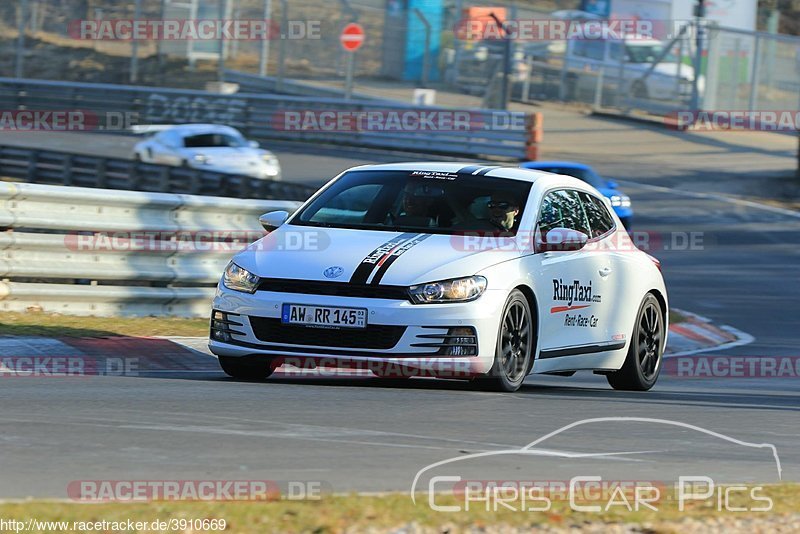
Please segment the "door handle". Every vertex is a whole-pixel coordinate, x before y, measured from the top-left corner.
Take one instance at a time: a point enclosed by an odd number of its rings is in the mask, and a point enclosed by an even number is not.
[[[606,267],[604,268],[599,270],[599,272],[600,276],[605,278],[605,277],[609,276],[612,272],[612,269],[608,267]]]

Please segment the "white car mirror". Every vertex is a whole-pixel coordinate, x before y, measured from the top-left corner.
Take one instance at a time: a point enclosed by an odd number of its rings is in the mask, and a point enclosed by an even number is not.
[[[584,248],[589,239],[588,235],[577,230],[558,227],[549,230],[544,237],[544,242],[539,243],[538,252],[568,251],[576,251]]]
[[[285,211],[274,211],[263,214],[259,217],[259,221],[263,228],[268,232],[270,232],[276,229],[284,223],[289,218],[289,213]]]
[[[250,140],[252,141],[248,141],[248,146],[251,148],[259,148],[260,145],[258,141]]]

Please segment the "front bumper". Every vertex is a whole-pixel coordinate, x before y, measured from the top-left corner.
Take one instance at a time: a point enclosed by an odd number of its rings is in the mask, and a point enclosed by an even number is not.
[[[242,167],[221,166],[209,165],[198,165],[194,167],[201,170],[230,174],[248,176],[259,179],[278,180],[282,179],[280,167],[276,165],[258,165]]]
[[[225,313],[238,324],[231,327],[235,332],[230,335],[230,342],[210,338],[209,347],[214,354],[230,357],[259,355],[272,358],[280,358],[287,362],[301,362],[307,359],[321,360],[329,365],[378,362],[445,375],[451,371],[472,375],[485,374],[493,364],[501,313],[507,296],[502,290],[488,290],[475,301],[463,303],[415,305],[407,301],[371,298],[365,298],[258,291],[253,295],[232,291],[220,286],[213,302],[213,309]],[[369,348],[348,346],[344,338],[333,345],[322,345],[311,341],[317,329],[293,326],[288,327],[296,338],[288,339],[283,335],[279,341],[270,340],[261,330],[258,336],[253,326],[265,322],[258,320],[251,321],[251,317],[266,318],[273,323],[279,322],[283,303],[344,307],[367,308],[367,327],[375,325],[405,328],[396,343],[389,348]],[[469,356],[442,355],[436,347],[424,346],[448,334],[450,328],[473,327],[477,337],[477,354]]]

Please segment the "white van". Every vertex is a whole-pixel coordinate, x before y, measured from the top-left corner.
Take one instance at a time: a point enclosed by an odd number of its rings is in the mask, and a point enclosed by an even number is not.
[[[694,67],[681,62],[673,49],[655,66],[648,76],[644,76],[652,68],[652,63],[660,57],[667,43],[656,40],[634,36],[630,36],[624,40],[612,39],[567,40],[565,59],[567,70],[564,89],[566,100],[582,99],[583,95],[595,95],[598,74],[602,68],[604,90],[621,88],[621,94],[643,99],[674,100],[689,97],[694,77]],[[701,92],[703,80],[701,76],[699,83]],[[690,55],[685,51],[684,60]]]

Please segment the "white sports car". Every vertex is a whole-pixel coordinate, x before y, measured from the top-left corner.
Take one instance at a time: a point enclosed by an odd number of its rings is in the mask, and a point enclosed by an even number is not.
[[[649,390],[657,381],[666,340],[668,316],[667,295],[658,260],[637,249],[604,198],[589,184],[571,177],[524,169],[450,163],[412,163],[363,166],[347,170],[329,182],[293,214],[273,211],[260,217],[269,234],[232,258],[219,284],[212,310],[210,348],[227,374],[241,378],[265,378],[279,365],[365,367],[380,375],[468,378],[497,390],[515,391],[530,372],[568,376],[581,369],[603,374],[616,389]]]
[[[144,126],[136,129],[151,135],[134,146],[133,153],[134,159],[144,162],[175,166],[181,166],[223,173],[244,175],[262,179],[281,180],[281,170],[277,157],[270,151],[260,148],[258,142],[246,140],[239,131],[229,126],[214,124],[186,124],[173,126]]]

